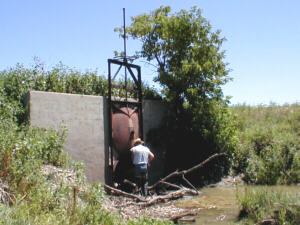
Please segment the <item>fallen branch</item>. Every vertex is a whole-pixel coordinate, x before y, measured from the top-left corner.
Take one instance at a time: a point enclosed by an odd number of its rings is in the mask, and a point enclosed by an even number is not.
[[[195,220],[194,218],[188,219],[181,219],[184,217],[189,216],[193,216],[197,215],[197,212],[186,212],[172,217],[169,219],[175,223],[178,223],[178,221],[185,222],[194,222]]]
[[[198,192],[195,191],[191,189],[184,188],[176,191],[173,191],[166,195],[161,195],[148,200],[143,202],[144,203],[136,203],[136,205],[138,205],[142,207],[150,206],[154,204],[156,204],[163,201],[177,199],[182,197],[186,194],[189,194],[198,195]]]
[[[137,185],[136,184],[127,179],[124,179],[123,182],[124,183],[128,184],[132,186],[134,189]]]
[[[196,222],[196,219],[194,218],[182,218],[178,220],[179,222],[184,223],[192,223]]]
[[[198,193],[198,191],[185,177],[183,173],[182,178],[185,182],[186,180],[186,183],[190,186]]]
[[[225,153],[216,153],[205,160],[199,164],[189,169],[180,171],[177,170],[168,175],[151,186],[148,187],[149,190],[154,188],[159,184],[166,181],[167,180],[172,177],[177,176],[183,176],[193,171],[202,167],[207,163],[216,158],[221,156],[225,156],[227,154]],[[190,184],[192,183],[188,182],[190,186]],[[186,177],[185,180],[187,183]],[[192,187],[195,189],[193,185]]]
[[[6,205],[10,205],[9,204],[14,202],[15,198],[16,197],[12,194],[11,194],[8,186],[4,184],[0,183],[0,202],[1,202]]]
[[[177,189],[181,189],[182,187],[179,186],[165,181],[161,181],[161,183],[166,185]]]
[[[105,184],[104,183],[104,187],[110,191],[110,194],[114,194],[114,195],[116,194],[121,195],[127,197],[136,199],[142,202],[147,202],[147,200],[138,196],[138,195],[131,194],[120,190],[109,186]]]

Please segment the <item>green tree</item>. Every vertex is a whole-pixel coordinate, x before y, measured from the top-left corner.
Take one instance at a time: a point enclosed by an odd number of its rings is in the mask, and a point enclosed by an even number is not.
[[[127,33],[134,39],[141,41],[142,47],[137,55],[147,60],[157,67],[157,75],[154,80],[161,85],[164,99],[168,103],[171,112],[166,121],[166,125],[159,131],[165,141],[169,170],[187,168],[204,159],[213,153],[218,152],[223,148],[227,152],[232,150],[235,144],[235,129],[233,120],[227,105],[229,101],[224,97],[221,86],[229,81],[227,65],[224,61],[224,52],[220,49],[225,39],[220,37],[220,30],[213,31],[210,24],[201,14],[201,10],[196,7],[192,7],[189,11],[183,10],[171,14],[171,7],[161,7],[149,14],[142,14],[132,18],[132,23],[127,29]],[[228,161],[223,159],[211,166],[211,177],[215,177],[217,172],[223,173],[228,167]],[[117,29],[122,35],[122,27]]]

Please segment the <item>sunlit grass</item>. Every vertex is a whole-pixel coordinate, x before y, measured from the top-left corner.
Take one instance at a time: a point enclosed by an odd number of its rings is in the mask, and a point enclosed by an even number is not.
[[[259,223],[266,219],[275,221],[278,224],[300,224],[300,186],[246,186],[243,190],[239,190],[237,197],[239,202],[240,208],[240,218],[244,224],[250,224]]]

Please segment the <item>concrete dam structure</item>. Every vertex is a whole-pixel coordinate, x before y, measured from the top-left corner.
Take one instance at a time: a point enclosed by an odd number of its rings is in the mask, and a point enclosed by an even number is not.
[[[58,129],[62,126],[67,127],[67,137],[64,145],[64,149],[74,161],[82,161],[85,165],[85,170],[88,182],[98,182],[107,183],[111,182],[111,176],[109,161],[109,122],[108,118],[109,114],[108,101],[106,97],[74,94],[70,94],[38,91],[29,91],[28,96],[29,115],[31,125],[41,127]],[[143,118],[143,130],[145,142],[147,145],[147,133],[153,128],[159,127],[166,112],[166,108],[161,101],[154,100],[142,100]],[[163,164],[160,158],[157,157],[150,168],[151,180],[156,180],[163,175]],[[154,149],[149,146],[154,153],[158,153],[159,149]]]

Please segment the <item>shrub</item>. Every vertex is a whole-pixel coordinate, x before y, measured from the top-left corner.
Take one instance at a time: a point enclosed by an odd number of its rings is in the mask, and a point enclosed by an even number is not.
[[[300,208],[298,200],[300,196],[299,192],[287,191],[281,188],[282,187],[273,188],[261,186],[255,187],[246,187],[245,192],[239,191],[238,196],[238,200],[240,204],[241,211],[240,216],[244,223],[248,224],[261,223],[265,219],[274,219],[276,222],[276,224],[286,224],[295,225],[300,223]]]
[[[27,93],[31,90],[55,92],[76,94],[95,95],[105,96],[108,92],[108,81],[103,75],[99,75],[97,71],[90,71],[82,72],[78,70],[69,68],[61,63],[59,63],[48,71],[46,71],[43,64],[36,60],[35,65],[30,68],[25,68],[23,65],[19,64],[7,70],[0,71],[0,93],[6,96],[9,103],[14,105],[14,113],[18,120],[19,124],[23,123],[27,118],[26,110],[24,107],[24,100]],[[144,98],[153,99],[160,99],[160,96],[156,90],[145,83],[142,86],[142,90]],[[125,92],[121,89],[112,89],[112,95],[121,97],[125,97]],[[133,93],[129,92],[127,97],[138,97]],[[124,84],[124,80],[120,80],[115,83],[122,85]],[[128,80],[128,85],[132,85],[132,81]]]
[[[255,107],[245,106],[238,106],[231,108],[238,116],[239,131],[238,135],[239,141],[238,146],[233,153],[233,168],[236,173],[244,173],[246,181],[257,184],[290,184],[300,182],[300,135],[299,131],[300,127],[300,105],[295,104],[280,106],[272,105],[267,107],[259,106]]]
[[[45,72],[40,64],[30,69],[25,68],[19,64],[14,68],[0,72],[0,182],[8,185],[10,194],[14,197],[10,206],[0,203],[0,224],[52,224],[127,224],[117,215],[101,210],[101,201],[105,196],[103,188],[99,184],[86,185],[82,163],[75,163],[70,161],[67,154],[62,149],[67,130],[63,127],[59,130],[30,127],[26,120],[26,111],[23,100],[29,90],[54,91],[73,93],[101,95],[106,94],[107,81],[95,72],[82,73],[67,68],[60,64],[48,72]],[[49,164],[59,167],[67,168],[75,173],[74,184],[67,183],[63,180],[54,180],[56,176],[41,174],[41,167],[45,164]],[[170,224],[162,221],[140,218],[142,219],[129,221],[130,224]],[[143,91],[150,96],[156,96],[156,92],[145,86]],[[75,199],[75,194],[78,198],[78,203]],[[80,191],[75,193],[75,189]]]

